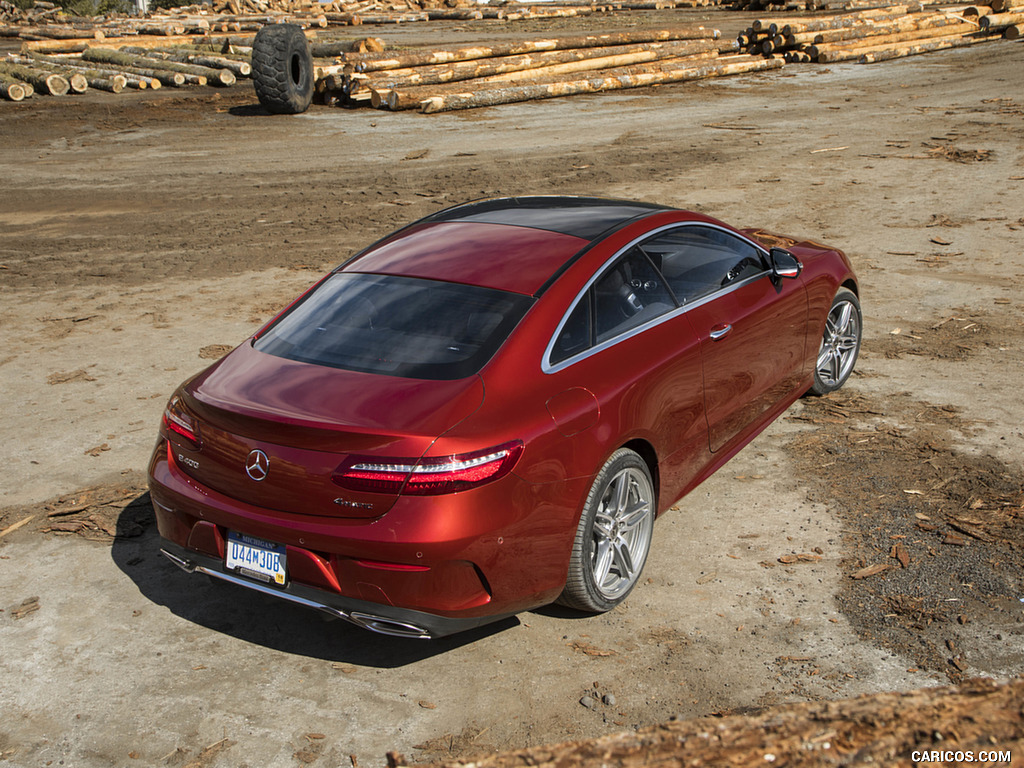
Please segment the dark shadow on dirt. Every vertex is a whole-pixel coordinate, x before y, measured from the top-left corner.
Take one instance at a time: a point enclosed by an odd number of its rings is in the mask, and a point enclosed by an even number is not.
[[[340,620],[330,620],[315,611],[207,577],[185,573],[160,554],[159,537],[148,493],[143,493],[126,505],[117,521],[118,534],[113,540],[111,554],[116,566],[135,583],[143,595],[154,603],[166,607],[176,615],[205,628],[272,649],[301,656],[378,668],[398,668],[452,650],[517,625],[519,621],[513,617],[479,628],[436,640],[405,639],[375,634]]]
[[[272,116],[272,113],[267,110],[258,103],[231,107],[227,110],[230,115],[237,117],[241,117]]]
[[[531,610],[531,612],[543,616],[565,620],[594,619],[594,614],[581,611],[557,604],[552,604]]]

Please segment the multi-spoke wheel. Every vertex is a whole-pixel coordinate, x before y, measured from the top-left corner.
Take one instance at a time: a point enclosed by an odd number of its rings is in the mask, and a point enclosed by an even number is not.
[[[576,609],[597,612],[608,611],[623,601],[638,581],[650,547],[656,503],[650,472],[639,455],[629,449],[620,449],[613,454],[596,477],[584,507],[574,543],[566,586],[558,602]]]
[[[810,391],[819,395],[834,391],[843,385],[853,370],[860,349],[862,329],[862,314],[857,296],[847,289],[840,289],[835,297],[828,315],[815,367],[814,382]]]

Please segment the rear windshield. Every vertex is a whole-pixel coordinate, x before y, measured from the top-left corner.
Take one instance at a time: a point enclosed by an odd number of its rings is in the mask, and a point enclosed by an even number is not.
[[[532,297],[485,288],[406,277],[342,272],[334,274],[263,334],[254,344],[258,351],[289,359],[349,370],[423,379],[458,379],[476,374],[505,340],[533,302]]]

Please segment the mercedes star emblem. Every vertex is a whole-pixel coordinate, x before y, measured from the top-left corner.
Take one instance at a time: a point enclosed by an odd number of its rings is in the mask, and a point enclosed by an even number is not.
[[[269,460],[266,454],[262,450],[254,449],[248,455],[246,462],[246,471],[249,477],[255,481],[261,481],[265,479],[269,470]]]

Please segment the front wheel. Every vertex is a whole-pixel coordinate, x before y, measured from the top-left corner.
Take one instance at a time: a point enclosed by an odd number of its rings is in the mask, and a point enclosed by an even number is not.
[[[646,560],[651,543],[655,510],[654,490],[649,469],[639,455],[629,449],[619,449],[608,460],[595,479],[585,504],[574,541],[566,586],[558,602],[572,608],[595,613],[608,611],[624,601],[637,582]]]
[[[822,395],[839,389],[846,381],[852,372],[860,349],[862,333],[862,315],[859,301],[853,291],[843,288],[837,292],[827,317],[814,372],[814,382],[809,391],[816,395]]]

